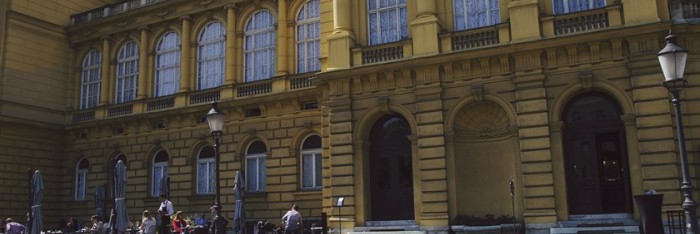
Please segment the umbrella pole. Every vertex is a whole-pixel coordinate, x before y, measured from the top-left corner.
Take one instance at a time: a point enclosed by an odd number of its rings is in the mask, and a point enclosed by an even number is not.
[[[33,182],[33,176],[32,169],[28,169],[27,173],[28,175],[29,189],[28,187],[29,195],[29,209],[27,215],[27,233],[31,233],[32,228],[33,216],[31,207],[33,206],[34,195]]]

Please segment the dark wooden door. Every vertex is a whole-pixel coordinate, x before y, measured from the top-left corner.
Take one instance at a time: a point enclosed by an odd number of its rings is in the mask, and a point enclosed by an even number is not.
[[[370,138],[370,177],[371,201],[371,220],[379,221],[384,220],[414,220],[412,161],[410,141],[407,139],[410,132],[407,122],[401,116],[389,116],[379,120],[373,129]]]
[[[631,194],[624,127],[619,118],[619,110],[611,99],[601,95],[588,95],[574,99],[567,108],[563,130],[565,155],[564,156],[569,210],[570,214],[628,213],[632,212]]]

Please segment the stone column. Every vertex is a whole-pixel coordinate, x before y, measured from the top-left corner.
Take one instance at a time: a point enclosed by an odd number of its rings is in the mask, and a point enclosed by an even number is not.
[[[332,33],[328,38],[329,47],[328,48],[328,66],[327,70],[333,70],[349,68],[352,66],[350,49],[353,44],[354,46],[354,37],[352,34],[351,27],[350,14],[352,9],[350,0],[333,0],[333,15],[334,29]],[[333,50],[333,54],[329,52]]]
[[[111,98],[110,92],[111,76],[110,61],[112,60],[111,51],[111,37],[103,37],[102,54],[102,68],[101,72],[102,72],[101,76],[100,99],[99,105],[108,105],[110,102],[110,96]]]
[[[226,52],[225,58],[226,62],[225,73],[225,85],[232,84],[236,83],[235,78],[235,42],[236,38],[235,34],[236,26],[235,24],[237,15],[236,16],[236,12],[237,6],[234,4],[226,7],[227,12],[226,25]]]
[[[142,99],[146,98],[148,74],[149,70],[147,64],[148,66],[148,33],[149,29],[146,27],[142,27],[140,30],[140,35],[139,58],[139,65],[138,63],[139,68],[138,79],[137,95],[136,99]]]
[[[180,85],[179,92],[186,92],[190,90],[191,77],[190,74],[190,53],[191,49],[190,47],[191,25],[190,27],[191,19],[189,16],[182,16],[180,19],[182,23],[182,30],[181,41],[180,50],[181,48],[180,57]]]
[[[436,14],[436,5],[435,1],[417,1],[417,16],[411,23],[413,41],[413,47],[414,55],[418,56],[436,54],[439,52],[439,42],[438,35],[440,31],[440,24]]]
[[[276,75],[284,75],[288,73],[288,69],[287,64],[288,60],[287,41],[288,36],[287,17],[287,0],[277,0],[278,6],[277,36],[277,43],[275,52],[277,56],[276,61]]]

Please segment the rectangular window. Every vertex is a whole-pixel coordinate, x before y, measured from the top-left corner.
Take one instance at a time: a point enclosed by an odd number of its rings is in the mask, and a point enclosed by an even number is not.
[[[563,14],[584,11],[599,8],[605,7],[605,0],[553,0],[553,8],[554,14]]]
[[[87,172],[85,171],[81,170],[77,172],[76,173],[76,183],[75,196],[75,200],[85,200],[86,198],[86,176]]]
[[[265,178],[266,180],[265,168],[266,154],[255,154],[253,155],[246,155],[246,180],[247,185],[246,187],[247,191],[254,192],[263,192],[265,189]]]
[[[408,38],[407,22],[406,15],[406,0],[368,0],[368,13],[369,35],[369,45],[375,45],[393,42]]]
[[[163,178],[168,176],[168,166],[166,165],[160,165],[156,164],[153,168],[153,173],[151,193],[152,196],[155,197],[159,196],[161,193],[162,188]]]
[[[453,0],[454,7],[455,19],[455,31],[458,31],[472,29],[494,25],[500,22],[499,0]]]
[[[308,152],[302,153],[302,188],[313,189],[320,189],[322,184],[321,181],[321,175],[322,169],[321,160],[322,160],[320,150],[315,152]]]
[[[200,159],[198,163],[197,180],[197,194],[214,194],[215,172],[216,174],[214,158],[208,158],[206,159]]]

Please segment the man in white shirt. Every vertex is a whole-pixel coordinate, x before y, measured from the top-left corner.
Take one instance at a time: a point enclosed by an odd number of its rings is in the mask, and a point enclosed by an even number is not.
[[[159,229],[160,234],[168,234],[171,232],[170,225],[170,216],[174,214],[174,209],[172,203],[167,199],[166,194],[161,194],[159,199],[161,203],[159,208],[158,211],[161,216],[161,221]]]
[[[301,214],[298,211],[299,207],[295,203],[290,210],[282,217],[283,223],[283,225],[285,229],[285,234],[292,234],[296,233],[297,229],[301,226],[302,220]]]

